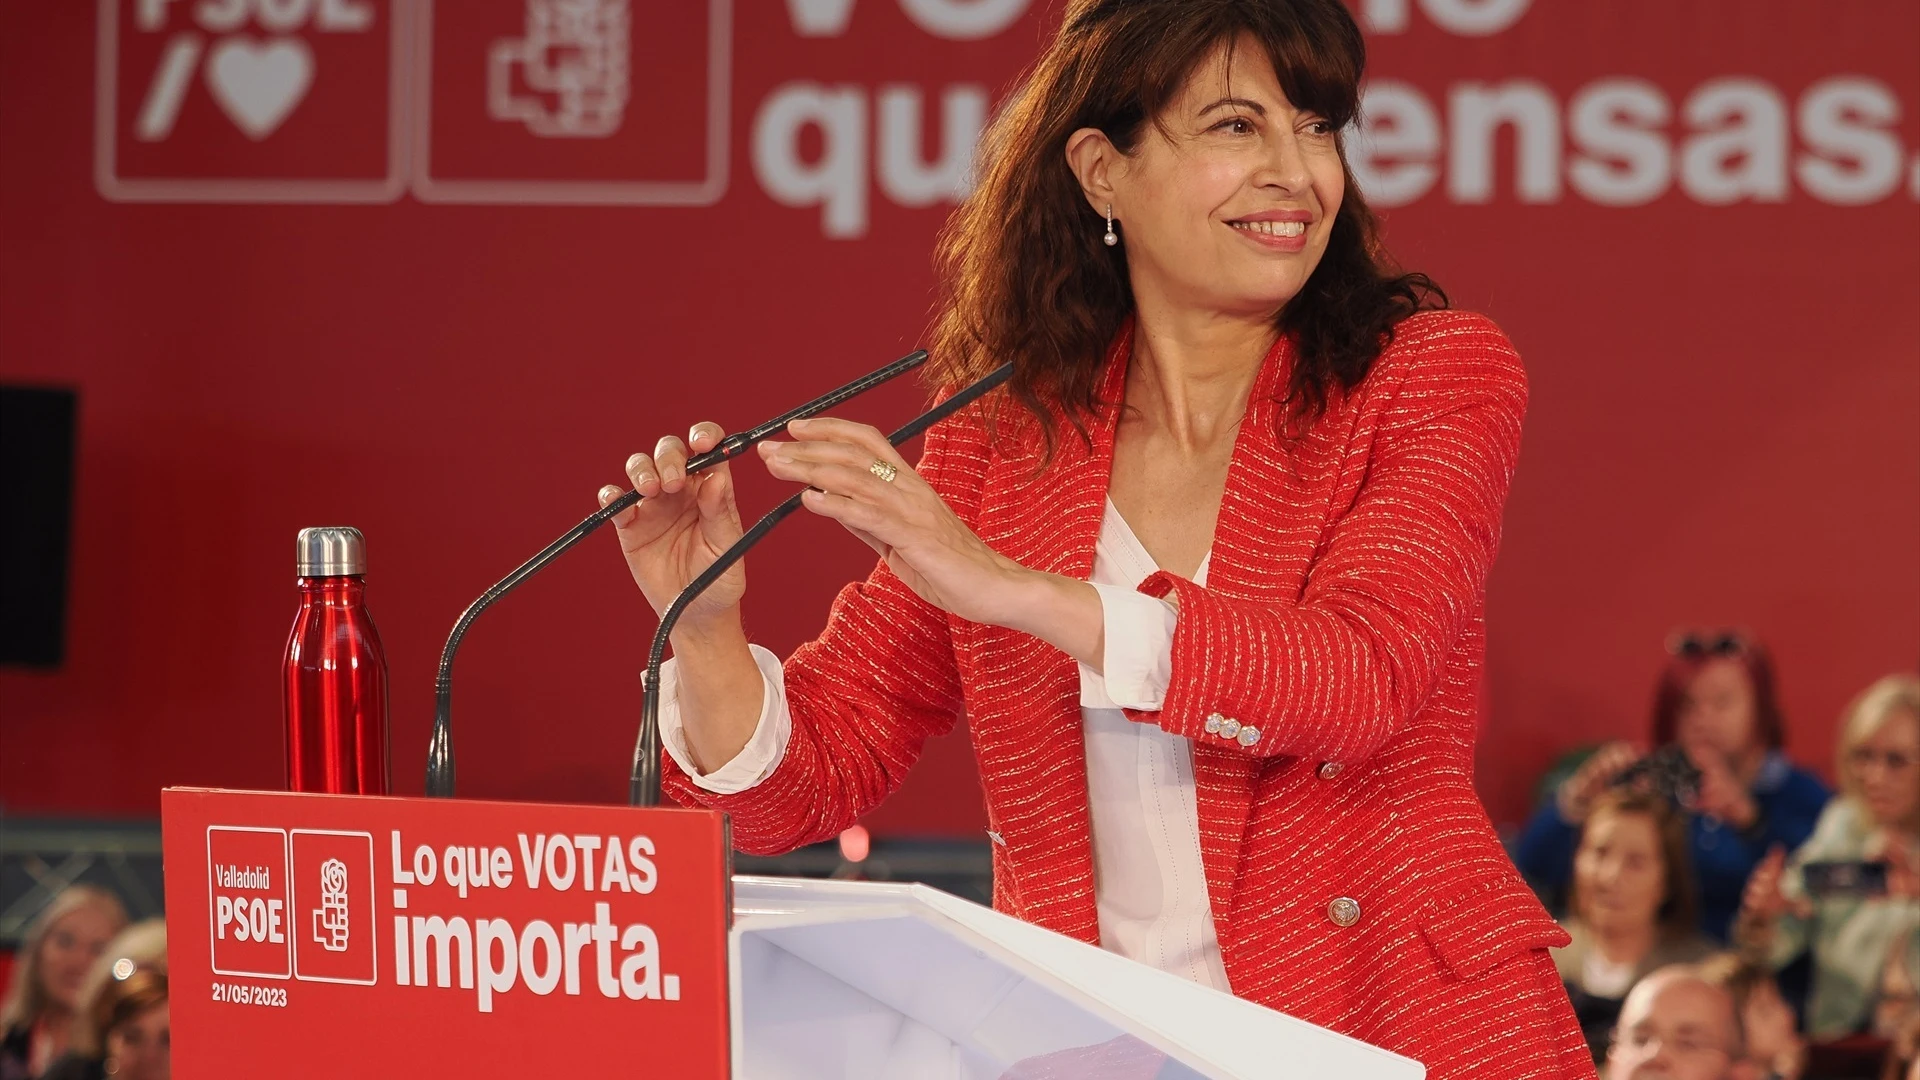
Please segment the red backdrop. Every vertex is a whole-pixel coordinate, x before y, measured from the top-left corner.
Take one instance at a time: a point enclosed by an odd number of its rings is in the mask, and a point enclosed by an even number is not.
[[[292,536],[306,524],[355,524],[370,536],[370,600],[392,660],[397,789],[418,792],[438,645],[466,601],[584,513],[627,454],[705,417],[740,427],[915,346],[931,303],[930,251],[984,104],[1001,94],[1058,18],[1058,4],[1020,0],[751,0],[622,5],[593,26],[543,19],[540,0],[370,0],[18,0],[0,11],[0,379],[79,386],[83,400],[67,665],[57,673],[0,672],[0,796],[10,811],[153,813],[161,784],[273,787],[281,781],[279,659],[294,610]],[[1676,623],[1746,624],[1776,647],[1795,754],[1828,771],[1836,712],[1868,680],[1920,657],[1920,160],[1920,8],[1905,0],[1867,2],[1358,0],[1373,40],[1372,141],[1354,152],[1399,256],[1503,324],[1530,363],[1534,403],[1495,577],[1481,787],[1497,819],[1521,815],[1538,771],[1566,746],[1642,728],[1663,634]],[[617,802],[637,718],[637,673],[653,623],[606,537],[595,540],[480,623],[458,668],[457,723],[463,794]],[[834,590],[867,568],[866,549],[829,526],[798,520],[751,562],[751,632],[780,651],[816,632]],[[875,823],[881,830],[965,833],[982,826],[969,750],[961,735],[941,741]],[[916,393],[897,387],[851,413],[886,425],[912,410]],[[742,480],[751,512],[781,494],[753,465]]]

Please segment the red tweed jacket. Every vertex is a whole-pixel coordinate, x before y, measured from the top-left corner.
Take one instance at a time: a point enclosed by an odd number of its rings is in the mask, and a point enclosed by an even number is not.
[[[1234,452],[1205,588],[1163,572],[1140,587],[1178,601],[1171,684],[1160,711],[1133,716],[1192,739],[1200,835],[1211,903],[1228,976],[1236,994],[1425,1062],[1432,1077],[1590,1077],[1594,1070],[1546,948],[1568,941],[1515,873],[1472,787],[1475,699],[1484,646],[1483,595],[1520,439],[1526,380],[1515,351],[1491,321],[1469,313],[1435,311],[1406,320],[1365,380],[1308,427],[1288,429],[1281,404],[1292,347],[1284,338],[1264,361]],[[696,788],[666,760],[668,791],[678,800],[727,810],[742,850],[770,854],[834,836],[896,789],[929,736],[948,731],[964,711],[975,747],[993,839],[995,908],[1088,942],[1099,941],[1077,665],[1052,645],[1016,631],[954,619],[918,598],[882,565],[837,597],[824,633],[785,664],[794,731],[782,762],[761,785],[724,797]],[[965,413],[929,433],[919,471],[989,546],[1031,569],[1088,578],[1109,477],[1117,404],[1092,418],[1092,449],[1068,432],[1043,472],[1030,439],[989,440],[979,421]],[[1103,372],[1103,401],[1120,400],[1129,335],[1121,334]]]

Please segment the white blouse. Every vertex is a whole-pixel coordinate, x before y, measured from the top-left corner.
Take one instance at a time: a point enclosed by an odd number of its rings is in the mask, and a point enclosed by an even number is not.
[[[1171,678],[1171,648],[1177,611],[1166,601],[1137,592],[1137,585],[1159,569],[1109,499],[1105,504],[1090,581],[1101,598],[1104,624],[1103,672],[1081,664],[1081,705],[1094,850],[1095,895],[1102,946],[1109,951],[1230,993],[1209,903],[1200,843],[1191,740],[1126,716],[1122,709],[1158,710]],[[698,786],[719,794],[736,793],[763,781],[779,765],[792,731],[781,663],[770,651],[751,647],[764,681],[763,710],[753,735],[735,758],[705,775],[692,766],[679,716],[673,661],[663,667],[660,724],[664,749]],[[1210,555],[1193,577],[1204,586]]]

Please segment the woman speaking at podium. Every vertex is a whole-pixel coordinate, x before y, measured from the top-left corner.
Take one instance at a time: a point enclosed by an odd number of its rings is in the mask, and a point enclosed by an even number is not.
[[[782,663],[744,638],[740,567],[705,594],[677,625],[662,711],[668,792],[678,800],[727,810],[742,850],[772,853],[832,837],[895,791],[927,740],[967,715],[990,819],[997,909],[1425,1062],[1434,1078],[1592,1076],[1591,1061],[1546,948],[1568,941],[1516,875],[1472,789],[1475,697],[1484,648],[1483,597],[1520,436],[1526,381],[1512,346],[1487,318],[1451,311],[1428,278],[1394,270],[1342,153],[1364,60],[1361,34],[1340,0],[1074,0],[1055,39],[983,139],[975,192],[954,214],[939,249],[945,301],[931,343],[936,384],[950,391],[1012,360],[1009,388],[932,429],[916,466],[872,428],[816,418],[759,447],[773,476],[811,486],[805,507],[839,522],[881,555],[870,576],[839,593],[822,634]],[[627,477],[647,500],[615,521],[634,579],[657,612],[742,531],[725,467],[687,478],[683,463],[723,434],[704,423],[627,461]]]

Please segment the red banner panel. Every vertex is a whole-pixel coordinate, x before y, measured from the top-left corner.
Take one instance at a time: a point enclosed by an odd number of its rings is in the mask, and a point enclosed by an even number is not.
[[[727,932],[730,870],[724,817],[699,811],[170,789],[162,794],[174,1063],[180,1075],[198,1077],[390,1075],[585,1075],[621,1062],[652,1075],[719,1078],[728,1075]]]
[[[159,0],[100,0],[95,172],[102,193],[114,198],[196,201],[384,201],[398,195],[404,182],[404,103],[408,9],[389,0],[210,0],[194,3]]]
[[[416,193],[426,200],[504,203],[585,202],[640,205],[705,204],[717,201],[725,187],[730,24],[728,0],[690,0],[669,4],[573,4],[552,0],[473,0],[436,4],[421,0],[417,76]]]

